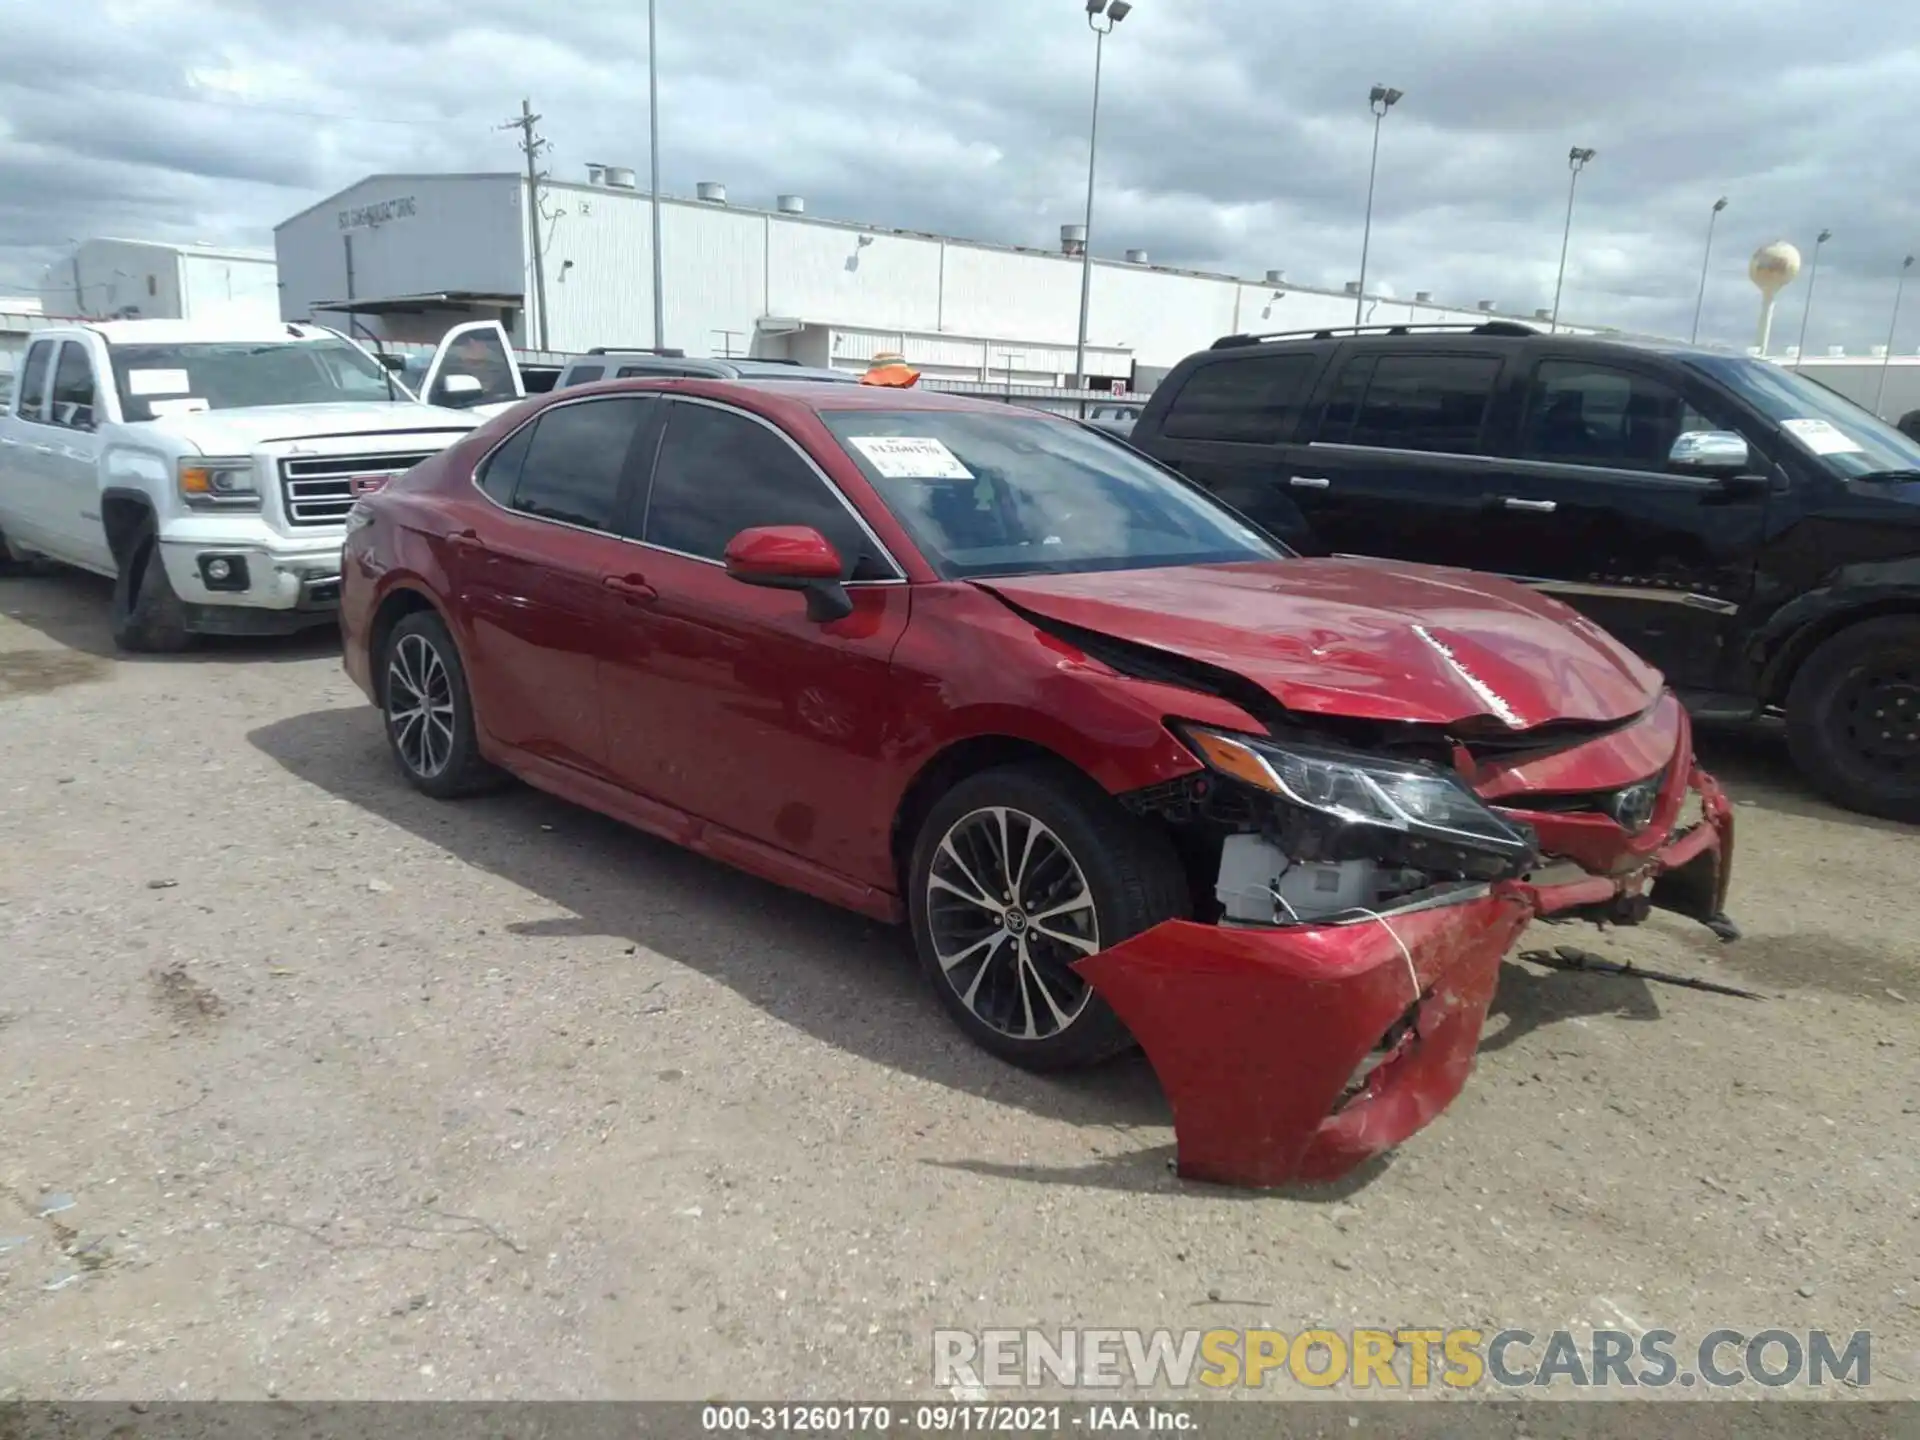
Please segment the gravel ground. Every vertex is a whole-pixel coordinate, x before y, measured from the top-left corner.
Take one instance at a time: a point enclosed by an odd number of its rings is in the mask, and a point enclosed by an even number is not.
[[[217,647],[184,660],[120,661],[107,640],[103,583],[63,576],[0,581],[0,1394],[68,1398],[921,1396],[931,1394],[930,1332],[942,1326],[1480,1326],[1873,1330],[1874,1397],[1920,1396],[1920,1070],[1914,1058],[1920,1003],[1920,833],[1835,812],[1809,795],[1772,736],[1707,736],[1701,749],[1739,801],[1740,851],[1732,909],[1747,938],[1728,948],[1677,919],[1579,940],[1609,955],[1764,989],[1766,1003],[1508,966],[1477,1073],[1450,1113],[1399,1151],[1337,1187],[1253,1196],[1177,1181],[1166,1106],[1143,1062],[1050,1080],[1005,1068],[962,1040],[921,987],[903,935],[752,880],[525,789],[454,806],[405,788],[330,638]]]

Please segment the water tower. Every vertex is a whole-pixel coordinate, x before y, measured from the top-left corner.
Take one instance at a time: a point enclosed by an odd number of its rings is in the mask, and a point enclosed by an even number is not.
[[[1749,266],[1749,276],[1763,296],[1758,329],[1758,348],[1763,357],[1767,354],[1776,300],[1780,291],[1797,277],[1801,267],[1801,254],[1791,243],[1776,241],[1761,247],[1752,256]]]

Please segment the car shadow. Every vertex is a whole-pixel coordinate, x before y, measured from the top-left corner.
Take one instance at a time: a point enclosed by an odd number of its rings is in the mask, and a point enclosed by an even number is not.
[[[142,655],[119,650],[112,638],[110,611],[114,581],[91,573],[58,566],[40,574],[0,578],[0,615],[38,633],[61,647],[95,659],[131,663],[189,664],[196,663],[288,663],[339,653],[339,629],[330,623],[287,636],[200,636],[192,649],[172,655]]]
[[[719,982],[770,1016],[839,1050],[916,1078],[1084,1129],[1097,1157],[1083,1165],[1023,1166],[968,1160],[927,1163],[986,1176],[1132,1192],[1185,1192],[1326,1202],[1363,1190],[1391,1163],[1382,1156],[1336,1183],[1249,1193],[1181,1181],[1171,1173],[1173,1150],[1163,1142],[1172,1115],[1146,1058],[1136,1051],[1100,1067],[1061,1075],[1037,1075],[998,1061],[972,1044],[947,1019],[918,969],[907,933],[763,881],[523,785],[453,805],[421,796],[396,773],[375,711],[327,709],[288,718],[250,731],[249,742],[291,774],[567,913],[506,926],[516,936],[603,938],[652,950]],[[1597,982],[1570,976],[1534,977],[1510,964],[1495,1005],[1513,1031],[1501,1043],[1568,1016],[1619,1012],[1654,1019],[1658,1014],[1640,981]]]

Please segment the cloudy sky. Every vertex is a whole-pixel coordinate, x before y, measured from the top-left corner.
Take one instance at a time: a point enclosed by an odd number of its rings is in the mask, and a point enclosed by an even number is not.
[[[1573,320],[1684,335],[1691,322],[1709,206],[1724,193],[1702,335],[1750,344],[1757,303],[1744,264],[1757,244],[1834,231],[1821,256],[1808,348],[1883,343],[1901,256],[1920,249],[1920,34],[1896,0],[1354,0],[1140,0],[1106,47],[1095,250],[1146,247],[1157,261],[1252,274],[1283,267],[1294,282],[1335,287],[1356,276],[1371,134],[1367,88],[1382,81],[1406,92],[1383,131],[1370,278],[1386,290],[1526,311],[1551,302],[1573,144],[1599,151],[1580,181],[1564,315]],[[0,291],[32,293],[42,269],[72,236],[111,235],[269,244],[272,224],[370,172],[513,169],[514,136],[496,128],[532,97],[559,177],[580,179],[588,159],[647,169],[646,8],[642,0],[574,0],[540,10],[522,0],[0,0]],[[724,180],[735,203],[766,205],[777,190],[803,193],[814,213],[1009,242],[1050,245],[1083,204],[1093,43],[1076,0],[659,0],[663,190],[688,194],[698,179]],[[1798,333],[1805,273],[1783,301],[1775,344]],[[1920,348],[1920,282],[1897,345]]]

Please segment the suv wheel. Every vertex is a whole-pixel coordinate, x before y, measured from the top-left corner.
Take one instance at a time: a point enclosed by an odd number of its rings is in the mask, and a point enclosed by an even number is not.
[[[1023,765],[989,770],[961,782],[937,802],[920,830],[909,869],[909,904],[916,949],[942,1004],[971,1039],[999,1057],[1033,1070],[1054,1070],[1096,1063],[1129,1047],[1132,1038],[1110,1009],[1071,967],[1074,962],[1188,910],[1185,875],[1166,838],[1127,812],[1092,782],[1059,766]]]
[[[381,662],[380,695],[389,745],[404,775],[419,791],[440,799],[458,798],[496,788],[504,778],[480,756],[469,689],[460,656],[443,621],[432,611],[418,611],[403,618],[391,632]]]
[[[1911,822],[1920,821],[1920,616],[1889,616],[1852,625],[1820,645],[1796,675],[1786,702],[1788,741],[1794,759],[1824,795],[1846,808],[1878,817]]]
[[[117,572],[111,607],[112,638],[119,648],[133,653],[176,653],[190,649],[196,639],[187,626],[185,607],[172,588],[161,559],[157,537],[149,523],[134,537]]]

